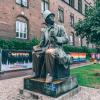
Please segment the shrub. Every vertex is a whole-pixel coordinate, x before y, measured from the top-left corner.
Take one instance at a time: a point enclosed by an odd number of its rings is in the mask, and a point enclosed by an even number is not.
[[[39,42],[39,40],[34,38],[35,39],[29,40],[24,40],[14,39],[8,40],[0,39],[0,48],[5,49],[18,50],[32,50],[32,48],[33,46],[38,44]]]
[[[32,47],[38,44],[39,44],[39,40],[36,38],[31,39],[33,40],[26,40],[14,39],[8,40],[0,39],[0,48],[4,49],[17,50],[32,50]],[[64,45],[64,48],[65,52],[84,52],[89,54],[93,52],[94,53],[96,53],[96,49],[88,48],[84,46],[85,47],[77,47],[68,45]]]
[[[96,53],[96,49],[92,48],[88,48],[84,46],[82,47],[77,47],[68,45],[64,45],[64,48],[65,52],[78,52],[91,53]]]

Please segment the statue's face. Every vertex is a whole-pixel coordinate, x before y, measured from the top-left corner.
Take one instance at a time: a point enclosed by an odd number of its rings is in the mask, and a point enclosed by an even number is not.
[[[55,16],[53,15],[51,15],[47,17],[45,21],[47,24],[52,25],[53,25],[55,20]]]
[[[51,21],[54,21],[55,19],[54,15],[50,15],[49,18]]]

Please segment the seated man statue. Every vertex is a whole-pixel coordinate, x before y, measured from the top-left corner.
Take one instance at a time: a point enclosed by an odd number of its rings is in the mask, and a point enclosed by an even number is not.
[[[47,10],[45,12],[44,10],[43,17],[45,21],[46,26],[42,31],[42,33],[40,43],[39,45],[33,47],[33,54],[32,52],[33,60],[33,77],[37,77],[38,78],[42,76],[42,72],[46,73],[45,74],[44,77],[46,78],[46,82],[49,83],[53,81],[54,80],[55,68],[59,67],[57,66],[65,67],[66,70],[68,67],[68,65],[67,65],[69,61],[69,59],[67,55],[64,51],[62,45],[68,43],[68,37],[64,30],[64,27],[61,25],[59,25],[55,24],[55,14],[50,12],[51,11]],[[61,72],[60,74],[62,74]]]

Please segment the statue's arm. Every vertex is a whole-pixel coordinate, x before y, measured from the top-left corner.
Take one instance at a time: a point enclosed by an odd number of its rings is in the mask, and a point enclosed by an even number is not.
[[[33,46],[33,50],[36,51],[43,47],[44,45],[44,34],[45,33],[41,32],[41,36],[39,45]]]
[[[57,41],[57,43],[61,44],[68,43],[69,39],[68,41],[68,36],[66,32],[65,34],[65,30],[63,26],[61,26],[59,32],[59,36],[56,37]]]
[[[45,46],[44,45],[45,40],[44,33],[44,32],[41,33],[41,37],[39,45],[41,47]]]

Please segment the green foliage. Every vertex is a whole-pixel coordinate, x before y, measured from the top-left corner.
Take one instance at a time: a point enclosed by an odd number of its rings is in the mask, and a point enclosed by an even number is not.
[[[97,7],[97,6],[93,7],[90,7],[87,12],[86,18],[84,20],[80,21],[79,22],[75,24],[76,35],[79,36],[83,37],[82,38],[86,37],[88,42],[95,43],[96,44],[100,44],[100,6]]]
[[[100,0],[96,0],[96,7],[100,7]]]
[[[2,39],[0,39],[0,48],[2,48],[7,49],[8,47],[8,46],[7,43],[8,45],[7,41],[6,41]]]
[[[84,46],[82,47],[78,47],[67,45],[65,45],[64,48],[65,52],[81,52],[79,53],[83,52],[88,54],[92,53],[96,53],[97,52],[96,49],[92,48],[88,48]]]
[[[40,41],[38,39],[34,38],[35,39],[32,39],[31,43],[32,41],[32,45],[36,45],[39,44]]]
[[[18,50],[32,50],[32,48],[33,46],[38,44],[39,42],[39,40],[35,38],[31,40],[22,40],[16,39],[6,40],[0,39],[0,48],[5,49]]]
[[[35,38],[31,39],[33,40],[24,40],[14,39],[8,40],[0,39],[0,48],[5,49],[18,50],[32,50],[32,47],[39,44],[39,40]],[[64,47],[65,52],[86,52],[87,53],[96,52],[96,49],[90,49],[86,47],[78,47],[66,45]]]
[[[72,76],[76,76],[78,80],[79,85],[83,86],[94,87],[95,89],[96,86],[100,86],[100,77],[95,75],[97,74],[95,73],[100,73],[100,64],[94,64],[92,65],[86,66],[78,68],[73,69],[71,70],[71,74]]]

